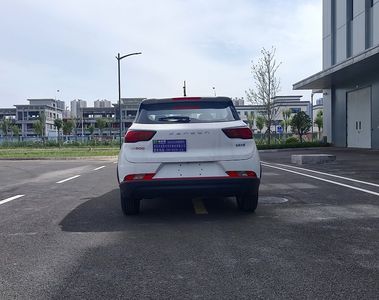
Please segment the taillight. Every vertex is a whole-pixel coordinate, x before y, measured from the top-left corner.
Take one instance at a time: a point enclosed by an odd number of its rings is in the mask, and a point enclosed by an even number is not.
[[[222,129],[223,131],[226,135],[227,136],[232,139],[238,138],[241,139],[252,139],[253,135],[252,131],[247,127],[236,127],[234,128],[226,128]]]
[[[225,172],[229,175],[229,177],[235,178],[246,177],[250,177],[257,178],[257,176],[255,172],[253,171],[229,171]]]
[[[149,141],[156,133],[156,131],[140,130],[130,130],[125,134],[124,141],[126,143],[134,143],[142,141]]]
[[[131,174],[124,177],[124,181],[141,180],[152,180],[155,175],[155,173],[148,173],[144,174]]]

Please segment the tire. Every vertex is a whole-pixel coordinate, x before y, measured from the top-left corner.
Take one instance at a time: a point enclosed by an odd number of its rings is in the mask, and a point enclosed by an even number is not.
[[[252,192],[236,196],[237,200],[238,207],[241,211],[253,213],[256,209],[258,204],[258,191],[254,192]]]
[[[122,210],[125,215],[135,215],[139,213],[140,207],[140,199],[134,199],[136,198],[127,197],[121,190],[121,206]]]

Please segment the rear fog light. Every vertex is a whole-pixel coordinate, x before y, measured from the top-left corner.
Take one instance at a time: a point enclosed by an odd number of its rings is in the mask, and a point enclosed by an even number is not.
[[[152,180],[155,175],[155,173],[148,173],[144,174],[130,174],[124,177],[124,181],[142,180]]]
[[[257,176],[255,172],[251,171],[228,171],[226,172],[229,176],[230,177],[235,178],[248,177],[257,178]]]

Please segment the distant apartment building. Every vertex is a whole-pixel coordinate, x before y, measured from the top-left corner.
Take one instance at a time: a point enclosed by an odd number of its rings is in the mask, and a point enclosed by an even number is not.
[[[314,90],[322,90],[323,94],[324,128],[324,134],[329,142],[341,147],[366,148],[372,148],[379,149],[379,27],[379,0],[323,0],[323,70],[293,85],[295,90],[307,89]]]
[[[243,97],[239,98],[235,97],[236,98],[232,98],[232,103],[233,101],[234,106],[242,106],[246,103],[245,102]]]
[[[98,100],[94,101],[94,106],[95,108],[99,108],[112,107],[112,105],[111,101],[104,99],[102,100]]]
[[[87,103],[85,100],[77,99],[76,100],[72,100],[70,103],[71,111],[71,117],[73,118],[77,118],[81,117],[81,109],[87,107]]]

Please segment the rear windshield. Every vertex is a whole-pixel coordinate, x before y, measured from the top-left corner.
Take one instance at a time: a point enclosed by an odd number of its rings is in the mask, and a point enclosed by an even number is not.
[[[202,123],[225,122],[239,120],[238,114],[232,104],[228,102],[218,102],[212,101],[212,102],[178,103],[172,102],[158,103],[144,104],[142,103],[138,114],[135,121],[136,123],[151,124],[157,123],[161,124],[168,123]]]

